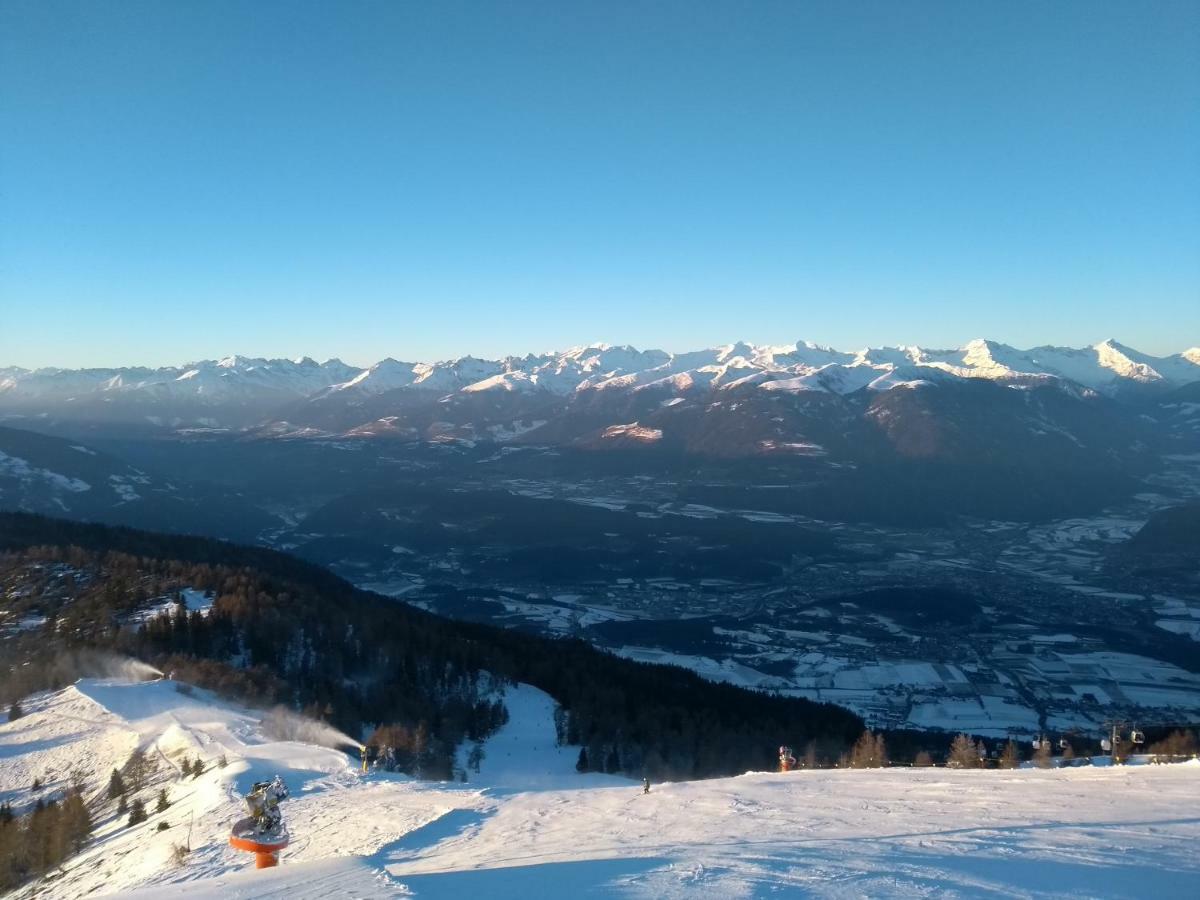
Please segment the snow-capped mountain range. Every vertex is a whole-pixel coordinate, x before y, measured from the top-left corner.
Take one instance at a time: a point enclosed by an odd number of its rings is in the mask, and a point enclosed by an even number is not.
[[[74,370],[57,368],[30,370],[18,368],[0,369],[0,396],[27,401],[78,401],[93,393],[112,396],[137,394],[156,397],[195,398],[214,405],[239,401],[270,394],[291,396],[311,393],[333,384],[358,377],[363,371],[335,360],[320,364],[308,358],[296,360],[269,360],[233,356],[222,359],[155,369],[140,367]]]
[[[759,346],[742,342],[678,354],[602,344],[497,360],[466,357],[433,363],[403,362],[388,358],[361,370],[334,358],[321,364],[308,357],[296,360],[231,357],[157,369],[137,367],[105,369],[0,369],[0,396],[5,400],[74,400],[90,394],[124,395],[142,393],[158,397],[193,398],[215,405],[269,395],[299,397],[320,394],[376,394],[403,388],[440,392],[537,389],[563,394],[590,388],[637,387],[657,382],[718,387],[754,377],[778,390],[820,390],[842,394],[863,388],[887,389],[916,380],[952,377],[1001,380],[1058,379],[1104,393],[1113,393],[1132,384],[1176,387],[1200,380],[1200,346],[1166,357],[1152,357],[1110,339],[1082,349],[1045,346],[1025,351],[981,338],[954,350],[929,350],[914,346],[869,348],[849,353],[803,341],[783,346]]]
[[[339,433],[378,434],[396,428],[397,410],[437,403],[440,409],[460,411],[447,419],[462,424],[465,408],[488,411],[476,424],[524,432],[568,405],[612,404],[616,397],[653,396],[662,404],[724,393],[852,395],[862,391],[875,395],[898,388],[984,380],[1016,388],[1055,386],[1075,395],[1128,396],[1163,395],[1200,381],[1200,346],[1166,357],[1150,356],[1111,340],[1079,349],[1046,346],[1023,350],[988,340],[976,340],[954,350],[929,350],[914,346],[872,348],[847,352],[804,341],[779,347],[739,343],[682,353],[595,344],[562,351],[493,360],[466,357],[434,363],[404,362],[389,358],[361,370],[336,359],[325,361],[230,357],[167,368],[63,369],[0,369],[0,416],[17,425],[28,416],[63,421],[131,424],[154,429],[266,429],[271,434]]]

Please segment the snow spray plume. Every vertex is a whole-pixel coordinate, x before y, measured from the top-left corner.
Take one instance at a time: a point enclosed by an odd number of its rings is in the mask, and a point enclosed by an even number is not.
[[[133,658],[111,657],[104,661],[105,668],[111,673],[110,677],[120,678],[135,681],[147,681],[162,678],[163,674],[159,669],[142,661]]]
[[[263,720],[263,731],[271,739],[304,742],[338,750],[357,749],[362,746],[360,742],[327,724],[298,714],[281,706],[277,706],[267,713]]]
[[[163,673],[155,667],[139,660],[102,651],[84,649],[60,655],[55,661],[56,669],[68,680],[84,677],[115,679],[138,682],[151,680],[163,677]]]

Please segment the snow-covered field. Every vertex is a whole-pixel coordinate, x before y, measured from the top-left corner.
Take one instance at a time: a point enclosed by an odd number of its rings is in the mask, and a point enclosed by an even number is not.
[[[381,773],[361,776],[350,758],[336,750],[264,737],[259,713],[233,707],[199,690],[187,697],[168,681],[134,683],[83,681],[62,691],[29,699],[26,717],[0,726],[0,796],[22,807],[31,801],[30,783],[40,775],[52,794],[78,769],[96,794],[136,745],[148,749],[161,765],[144,798],[166,786],[172,806],[130,829],[115,821],[108,804],[92,844],[57,873],[16,895],[64,898],[111,895],[147,898],[507,897],[617,896],[654,897],[864,896],[868,897],[1177,896],[1200,877],[1200,764],[1001,772],[915,769],[754,773],[735,778],[657,785],[645,796],[638,784],[611,776],[574,774],[575,750],[555,747],[550,698],[528,687],[508,692],[512,721],[488,743],[481,770],[469,784],[430,784]],[[226,844],[229,826],[241,813],[240,795],[254,779],[282,774],[293,794],[282,806],[293,841],[275,870],[260,871]],[[197,779],[180,779],[175,766],[184,755],[204,757],[209,769]],[[181,864],[171,859],[171,845],[184,842],[191,827],[190,850]]]

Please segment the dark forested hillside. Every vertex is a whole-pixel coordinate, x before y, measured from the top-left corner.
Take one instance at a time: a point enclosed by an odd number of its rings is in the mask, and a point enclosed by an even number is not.
[[[1158,554],[1176,554],[1194,559],[1200,558],[1200,501],[1195,501],[1155,512],[1146,523],[1128,542],[1128,551],[1148,557]]]
[[[779,744],[817,742],[833,751],[855,738],[864,726],[854,714],[832,705],[766,695],[708,681],[677,667],[648,665],[618,658],[576,640],[554,640],[482,625],[453,622],[355,587],[322,569],[280,553],[210,540],[67,522],[24,514],[0,514],[0,701],[9,703],[32,691],[58,685],[96,668],[96,653],[124,653],[176,672],[177,676],[260,706],[282,703],[326,719],[354,735],[381,723],[426,736],[410,762],[413,769],[441,778],[451,775],[454,750],[462,741],[482,738],[503,721],[496,686],[515,681],[533,684],[559,701],[561,740],[582,746],[608,769],[661,777],[701,777],[769,767]],[[208,608],[187,610],[184,593],[210,596]]]

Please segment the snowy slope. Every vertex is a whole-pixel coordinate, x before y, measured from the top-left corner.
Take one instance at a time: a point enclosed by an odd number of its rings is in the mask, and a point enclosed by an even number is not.
[[[222,703],[199,691],[187,698],[166,681],[137,684],[87,681],[30,701],[28,717],[0,726],[0,795],[23,803],[31,776],[42,773],[55,789],[71,768],[83,766],[102,778],[138,744],[171,761],[184,752],[213,760],[224,752],[230,765],[182,782],[164,762],[158,777],[169,790],[173,807],[135,828],[121,828],[104,812],[96,840],[40,888],[26,888],[16,896],[173,898],[486,897],[570,896],[695,897],[820,896],[1069,896],[1128,897],[1170,893],[1200,876],[1200,820],[1193,812],[1200,799],[1200,764],[1010,772],[889,769],[758,774],[710,781],[656,785],[647,797],[636,784],[606,776],[576,777],[572,749],[554,747],[550,699],[528,687],[509,692],[512,721],[487,746],[481,773],[466,785],[424,784],[385,774],[360,776],[346,756],[334,750],[264,737],[259,715]],[[238,793],[254,779],[279,772],[293,790],[283,807],[293,841],[277,870],[259,873],[224,843],[229,824],[242,813]],[[190,855],[179,867],[168,856],[193,817]]]
[[[263,715],[222,703],[201,690],[185,697],[170,680],[136,683],[85,680],[62,691],[29,701],[25,718],[0,726],[0,798],[9,799],[19,811],[33,803],[29,786],[35,776],[43,778],[45,797],[65,788],[74,771],[86,778],[88,797],[101,798],[111,769],[121,766],[135,747],[142,747],[159,768],[141,795],[150,809],[160,787],[168,790],[172,808],[131,829],[115,818],[111,804],[104,804],[95,841],[53,878],[53,897],[75,897],[99,891],[123,893],[134,886],[220,876],[245,869],[247,857],[227,847],[228,827],[244,814],[241,796],[254,781],[281,774],[293,793],[286,806],[294,842],[288,860],[316,861],[378,851],[475,796],[470,790],[443,791],[436,785],[414,784],[380,778],[365,783],[344,753],[332,749],[266,737],[261,722]],[[180,779],[178,767],[184,757],[204,759],[208,770],[198,779]],[[185,842],[190,827],[192,852],[183,868],[171,862],[172,844]],[[15,896],[34,896],[37,886],[27,886]],[[156,831],[159,821],[171,823],[167,831]],[[229,764],[222,770],[216,763],[223,754]]]
[[[330,386],[329,392],[351,391],[363,394],[375,394],[412,385],[416,379],[415,364],[398,361],[389,357],[364,370],[348,381]]]

